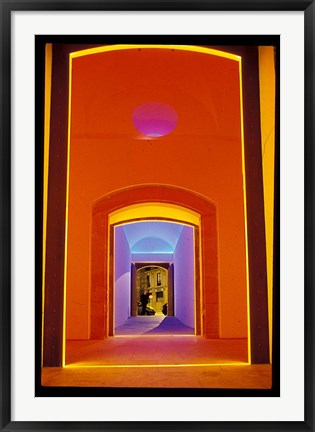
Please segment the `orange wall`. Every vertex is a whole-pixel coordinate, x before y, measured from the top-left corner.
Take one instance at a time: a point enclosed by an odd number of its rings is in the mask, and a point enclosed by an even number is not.
[[[244,218],[238,62],[216,56],[177,51],[148,49],[139,51],[130,50],[79,57],[73,60],[70,157],[68,257],[67,270],[67,338],[89,338],[89,305],[91,208],[94,201],[111,191],[133,185],[158,183],[181,187],[203,195],[218,205],[219,283],[221,322],[221,337],[247,337],[246,296],[245,241]],[[141,139],[131,123],[131,111],[143,102],[162,101],[176,109],[179,119],[178,126],[170,135],[157,139]]]

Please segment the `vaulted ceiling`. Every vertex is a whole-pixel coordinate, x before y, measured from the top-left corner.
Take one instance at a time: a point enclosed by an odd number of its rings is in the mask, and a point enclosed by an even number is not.
[[[132,253],[173,253],[175,249],[178,240],[183,228],[183,224],[172,223],[170,222],[148,221],[146,222],[139,222],[127,224],[123,227],[127,239]]]

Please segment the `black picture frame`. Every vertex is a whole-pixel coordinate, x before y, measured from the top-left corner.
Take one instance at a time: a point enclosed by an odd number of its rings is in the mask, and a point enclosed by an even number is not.
[[[149,427],[155,430],[175,429],[192,430],[314,430],[314,380],[313,373],[314,351],[314,322],[312,317],[314,309],[313,287],[314,239],[313,227],[314,213],[314,178],[313,169],[314,157],[313,153],[314,135],[313,119],[314,119],[314,6],[313,0],[303,1],[264,1],[213,1],[209,0],[180,2],[146,1],[65,1],[53,2],[44,0],[40,1],[20,1],[0,0],[1,30],[1,118],[0,126],[1,133],[1,240],[0,244],[1,266],[1,349],[0,353],[1,371],[1,407],[0,412],[1,430],[141,430]],[[85,11],[90,10],[143,11],[196,11],[209,10],[232,11],[303,11],[305,26],[305,417],[303,422],[176,422],[151,422],[150,424],[139,422],[35,422],[11,421],[11,288],[11,143],[11,91],[11,11],[48,11]]]

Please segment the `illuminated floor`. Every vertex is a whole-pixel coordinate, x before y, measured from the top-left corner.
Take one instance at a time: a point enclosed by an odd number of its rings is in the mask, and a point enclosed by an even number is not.
[[[271,367],[267,365],[247,365],[247,340],[243,339],[209,340],[197,336],[140,335],[136,336],[119,336],[100,341],[67,341],[67,366],[63,368],[44,368],[42,372],[42,384],[48,386],[111,387],[201,388],[253,388],[258,389],[271,388]]]
[[[169,364],[173,365],[184,364],[221,364],[229,363],[231,364],[247,362],[247,339],[239,339],[207,340],[200,336],[161,336],[139,335],[137,336],[118,336],[99,341],[68,341],[66,363],[78,366],[123,365],[156,365]]]
[[[271,365],[247,365],[245,366],[171,367],[141,367],[117,368],[113,367],[105,368],[100,367],[80,368],[73,368],[69,367],[61,368],[44,368],[42,372],[42,385],[47,386],[92,387],[118,387],[125,388],[129,387],[156,388],[221,388],[230,389],[234,388],[239,389],[267,389],[271,387]]]
[[[194,329],[183,324],[179,319],[174,316],[154,315],[156,316],[139,316],[129,317],[127,321],[121,326],[115,329],[115,335],[139,335],[143,334],[158,335],[194,335]]]

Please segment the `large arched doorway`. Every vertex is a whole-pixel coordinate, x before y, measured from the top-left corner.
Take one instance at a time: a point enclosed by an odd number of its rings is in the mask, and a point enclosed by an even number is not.
[[[113,256],[114,228],[117,223],[147,219],[150,218],[189,223],[196,226],[195,233],[195,260],[197,261],[195,279],[195,285],[201,288],[196,290],[196,302],[199,306],[198,313],[200,318],[196,320],[198,331],[207,338],[219,338],[218,256],[217,251],[217,238],[216,207],[213,203],[198,195],[182,189],[156,185],[150,185],[125,189],[104,197],[94,204],[92,218],[91,293],[91,339],[101,339],[113,334],[113,320],[112,313],[114,306],[114,279]],[[207,268],[202,268],[203,262],[207,262]]]
[[[187,157],[181,159],[179,176],[172,176],[174,163],[183,151],[168,154],[169,166],[165,166],[165,173],[161,173],[161,166],[157,162],[154,166],[157,172],[150,171],[151,176],[141,176],[149,170],[143,170],[143,164],[136,170],[134,164],[121,169],[121,150],[119,146],[114,146],[119,154],[117,158],[119,165],[120,173],[140,173],[139,177],[121,181],[121,177],[116,175],[117,169],[113,167],[115,172],[114,179],[120,181],[108,182],[108,175],[104,180],[104,175],[110,167],[104,167],[104,161],[99,161],[99,151],[90,151],[90,143],[97,144],[97,137],[88,136],[88,146],[83,143],[79,135],[75,136],[76,130],[75,123],[69,126],[71,146],[71,163],[67,168],[70,181],[70,195],[72,202],[66,204],[67,211],[64,217],[64,201],[60,200],[60,194],[50,195],[49,201],[52,208],[48,213],[53,221],[48,220],[49,231],[47,235],[49,250],[46,290],[44,352],[47,352],[44,364],[54,365],[60,361],[62,349],[60,341],[65,341],[64,327],[66,321],[61,317],[67,315],[72,326],[69,338],[98,338],[108,334],[108,309],[104,306],[109,304],[109,293],[107,285],[110,270],[107,266],[108,243],[111,233],[107,231],[108,225],[107,217],[110,212],[136,202],[142,202],[141,188],[145,189],[155,178],[159,178],[160,185],[155,185],[159,194],[147,195],[143,198],[148,202],[152,201],[159,202],[174,203],[198,210],[198,205],[194,207],[189,203],[170,196],[169,192],[172,187],[167,185],[174,184],[173,189],[185,191],[190,196],[204,197],[189,191],[197,191],[211,197],[218,203],[220,214],[218,219],[216,206],[211,206],[200,212],[201,219],[216,220],[214,224],[202,224],[203,230],[214,230],[216,240],[210,235],[200,232],[202,248],[203,272],[200,276],[203,285],[212,288],[203,290],[203,321],[206,327],[204,334],[208,337],[218,337],[221,333],[227,337],[245,335],[246,327],[244,320],[246,313],[242,315],[242,321],[238,317],[239,309],[235,308],[234,299],[242,296],[242,307],[246,306],[246,294],[249,318],[249,299],[251,307],[251,326],[254,336],[251,340],[251,352],[255,352],[254,362],[265,362],[268,345],[265,338],[268,331],[265,319],[266,311],[265,291],[264,224],[260,221],[263,217],[262,206],[261,183],[255,181],[260,168],[261,158],[260,150],[257,146],[258,126],[253,129],[252,115],[253,109],[252,103],[253,88],[257,90],[252,79],[246,81],[246,77],[253,77],[252,64],[256,65],[256,58],[252,51],[248,54],[244,50],[244,82],[248,84],[244,91],[245,107],[245,140],[243,145],[237,137],[232,142],[237,141],[237,145],[231,146],[232,153],[227,152],[228,143],[216,142],[214,147],[207,148],[208,140],[205,140],[202,149],[205,153],[200,152],[198,161],[202,164],[191,164],[192,147],[191,140],[195,144],[195,136],[191,137],[187,134]],[[137,184],[138,192],[133,194],[130,201],[116,200],[120,193],[108,193],[109,190],[114,190],[131,184]],[[53,150],[50,156],[58,161],[58,168],[50,167],[53,179],[59,178],[59,169],[62,164],[62,176],[67,165],[59,163],[60,152],[54,150],[60,140],[53,138]],[[95,171],[95,164],[88,164],[84,149],[88,150],[89,157],[95,155],[102,177],[89,176],[82,174],[82,168],[86,166],[90,173]],[[243,230],[244,221],[241,224],[242,199],[233,194],[234,184],[237,193],[244,193],[248,204],[247,219]],[[76,88],[72,88],[72,107],[82,107],[85,105],[77,101],[83,87],[77,82]],[[84,195],[81,181],[86,189],[88,178],[92,178],[91,185],[99,188],[88,197]],[[220,291],[218,287],[218,257],[217,236],[220,232]],[[56,229],[65,216],[67,230],[65,238]],[[243,279],[235,277],[237,267],[243,267],[238,273],[245,275],[244,267],[250,270],[246,273],[247,293]],[[236,248],[236,244],[244,243],[244,235],[249,247],[246,264],[244,256],[246,247]],[[95,201],[102,193],[106,193],[106,197],[110,199],[112,205]],[[239,89],[237,77],[239,69],[233,68],[234,80],[230,79],[226,82],[234,82],[235,90]],[[246,152],[241,157],[250,163],[244,166],[240,162],[240,150],[243,146]],[[68,59],[62,51],[62,64],[68,73]],[[70,303],[69,312],[65,312],[63,299],[67,299],[67,294],[71,292],[70,302],[67,300],[67,310]],[[245,185],[240,181],[246,169],[248,188],[244,189]],[[85,125],[74,112],[71,119],[77,119],[77,124]],[[94,201],[93,210],[92,232],[90,237],[91,217],[91,205]],[[81,151],[80,160],[85,163],[79,164],[75,148]],[[56,99],[60,100],[59,87],[55,86]],[[236,132],[239,128],[240,123],[234,115],[235,123]],[[209,160],[211,159],[211,168],[220,167],[220,173],[210,169]],[[175,136],[177,143],[184,144],[181,136]],[[195,175],[186,175],[192,168],[196,167]],[[236,220],[235,205],[239,206],[238,220]],[[79,177],[73,170],[75,166],[83,176]],[[198,98],[203,99],[203,93],[198,87]],[[56,78],[54,84],[67,82]],[[143,151],[141,145],[132,149],[134,155],[135,149]],[[231,167],[237,167],[237,172],[231,174]],[[212,189],[214,184],[218,186],[216,195]],[[66,161],[67,155],[65,150],[61,159]],[[212,175],[207,176],[201,175],[204,170]],[[61,253],[65,244],[65,260]],[[79,77],[74,72],[73,83]],[[206,183],[208,190],[204,189],[205,179],[209,179]],[[84,274],[79,274],[78,269],[84,269]],[[58,218],[58,210],[61,209],[62,216]],[[220,76],[225,76],[220,66]],[[235,229],[236,221],[238,225],[242,229]],[[209,61],[218,60],[207,56]],[[234,181],[233,175],[237,176],[238,182]],[[81,243],[77,242],[79,231]],[[222,309],[219,308],[219,293]],[[215,80],[215,88],[220,88]],[[255,117],[259,113],[255,107]],[[51,291],[50,286],[58,287]],[[185,181],[188,177],[194,181]],[[179,185],[187,189],[178,189]],[[70,221],[68,234],[68,216]],[[227,123],[222,122],[223,129]],[[79,141],[83,146],[76,145]],[[129,157],[123,159],[129,162]],[[211,315],[211,321],[206,318]],[[129,140],[123,139],[124,144]],[[229,314],[230,320],[225,319]],[[90,116],[91,120],[97,116]],[[102,142],[102,149],[106,148]],[[130,188],[127,193],[132,194]],[[236,240],[233,245],[231,239]],[[77,202],[72,201],[77,197]],[[58,191],[63,189],[56,187]],[[238,232],[238,238],[234,235]],[[59,222],[54,224],[55,219]],[[107,153],[103,152],[107,158]],[[242,249],[243,253],[238,253]],[[57,276],[58,280],[53,279]]]

